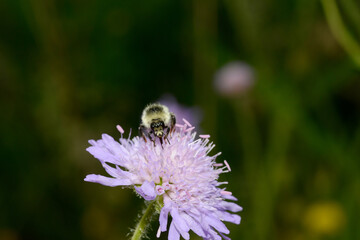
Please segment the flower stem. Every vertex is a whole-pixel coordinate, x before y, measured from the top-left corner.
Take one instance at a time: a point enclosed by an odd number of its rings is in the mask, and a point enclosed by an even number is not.
[[[154,207],[156,203],[156,201],[153,201],[149,203],[143,214],[143,215],[138,223],[139,224],[137,224],[132,237],[131,240],[140,240],[143,236],[146,231],[147,226],[150,224],[151,220],[152,217],[155,212],[154,209]]]
[[[357,42],[349,32],[345,26],[344,22],[343,22],[335,0],[321,0],[325,13],[328,23],[335,37],[347,52],[359,68],[360,66],[360,46]]]

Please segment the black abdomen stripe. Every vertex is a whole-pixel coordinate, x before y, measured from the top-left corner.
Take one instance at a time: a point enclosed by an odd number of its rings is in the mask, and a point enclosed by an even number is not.
[[[159,112],[163,111],[163,107],[159,106],[154,106],[150,108],[147,110],[147,113],[152,113]]]

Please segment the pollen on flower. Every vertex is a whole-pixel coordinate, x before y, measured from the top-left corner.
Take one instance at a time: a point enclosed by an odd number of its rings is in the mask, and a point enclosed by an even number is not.
[[[222,195],[232,195],[232,192],[226,191],[224,191],[224,190],[220,192]]]
[[[230,166],[226,160],[224,160],[224,162],[229,172],[231,172],[231,170]]]
[[[119,125],[116,126],[116,127],[118,131],[122,134],[124,133],[124,132],[123,128]]]
[[[200,138],[204,138],[205,139],[210,138],[210,135],[199,135]]]
[[[169,190],[171,185],[168,183],[163,183],[163,185],[162,185],[165,190]]]
[[[163,195],[161,194],[165,193],[165,191],[164,187],[160,185],[156,185],[156,187],[155,187],[157,195]]]
[[[191,127],[185,130],[186,132],[190,132],[195,129],[195,127]]]
[[[219,163],[214,163],[213,166],[218,167],[220,167],[224,165],[225,164]]]
[[[192,127],[192,126],[187,120],[183,118],[182,121],[183,119],[184,123],[190,127]]]
[[[86,176],[85,181],[98,183],[108,186],[126,186],[131,187],[142,197],[147,201],[155,200],[160,201],[161,208],[159,218],[160,227],[157,236],[159,237],[161,233],[167,231],[169,214],[172,218],[169,229],[169,240],[184,238],[189,239],[189,231],[191,230],[204,239],[230,239],[224,235],[230,233],[223,221],[231,222],[236,224],[240,224],[240,216],[234,213],[243,209],[232,201],[238,200],[229,192],[219,187],[228,182],[218,182],[219,175],[231,170],[227,162],[221,163],[216,163],[216,158],[221,154],[208,155],[215,145],[209,139],[210,135],[200,135],[198,139],[193,127],[184,119],[184,125],[176,124],[176,131],[168,135],[168,140],[162,144],[158,142],[154,143],[139,137],[125,138],[121,135],[120,141],[116,141],[109,135],[103,134],[102,139],[95,141],[90,139],[91,146],[86,150],[98,159],[110,177],[93,174]],[[125,133],[118,124],[117,128],[121,134]]]

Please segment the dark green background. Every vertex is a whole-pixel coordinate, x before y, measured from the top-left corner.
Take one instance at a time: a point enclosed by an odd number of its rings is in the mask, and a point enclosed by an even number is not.
[[[211,134],[216,146],[212,153],[223,152],[218,161],[227,160],[233,168],[232,172],[221,176],[244,208],[241,225],[228,224],[232,239],[260,240],[283,239],[303,240],[308,239],[360,239],[359,217],[360,211],[360,68],[352,59],[330,29],[320,1],[310,0],[193,0],[139,0],[6,0],[0,2],[0,151],[1,155],[0,180],[0,240],[72,239],[109,240],[125,239],[144,203],[129,189],[114,188],[83,182],[83,178],[90,173],[105,174],[98,161],[85,151],[88,139],[97,139],[105,132],[117,138],[116,124],[121,124],[127,133],[138,126],[141,112],[145,105],[167,93],[173,94],[181,104],[200,107],[203,111],[202,132]],[[219,96],[213,88],[213,76],[217,69],[233,60],[241,60],[251,65],[256,73],[255,87],[238,97],[228,98]],[[353,0],[346,0],[339,4],[339,10],[350,35],[359,41],[360,33],[360,5]],[[155,222],[149,238],[154,240],[157,226]],[[329,225],[320,225],[325,218]]]

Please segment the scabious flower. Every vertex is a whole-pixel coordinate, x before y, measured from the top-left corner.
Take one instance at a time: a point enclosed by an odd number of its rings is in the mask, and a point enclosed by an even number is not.
[[[215,145],[209,141],[209,135],[201,135],[197,138],[193,127],[184,119],[184,125],[176,125],[176,131],[169,136],[165,144],[155,143],[149,141],[145,142],[143,138],[138,137],[128,138],[123,137],[124,130],[118,125],[121,136],[119,142],[114,140],[110,135],[103,134],[102,139],[95,141],[90,139],[91,146],[86,150],[100,161],[102,165],[111,177],[92,174],[86,176],[85,181],[98,183],[108,186],[126,186],[133,187],[136,192],[147,201],[157,200],[160,206],[159,215],[159,226],[157,237],[159,237],[161,232],[167,231],[167,225],[170,214],[172,218],[168,234],[168,240],[179,240],[181,235],[185,240],[190,238],[189,231],[191,230],[204,239],[231,239],[226,236],[229,232],[223,221],[239,224],[241,217],[231,212],[237,212],[243,209],[235,203],[226,200],[238,200],[222,186],[228,182],[218,182],[219,174],[231,171],[227,162],[221,163],[215,163],[216,158],[220,153],[210,156],[208,155]]]

